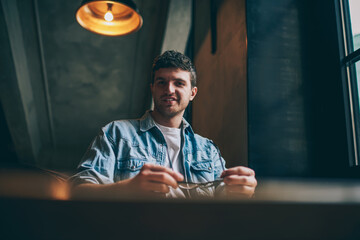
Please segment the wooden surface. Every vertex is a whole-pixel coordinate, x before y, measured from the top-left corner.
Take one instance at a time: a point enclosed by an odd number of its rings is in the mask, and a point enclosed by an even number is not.
[[[227,0],[218,5],[217,20],[217,49],[216,54],[211,55],[211,45],[210,28],[205,34],[204,30],[206,26],[211,26],[201,22],[204,18],[202,11],[210,10],[210,1],[200,1],[196,4],[195,33],[196,52],[195,63],[198,75],[198,93],[193,103],[193,127],[195,131],[201,135],[212,139],[219,147],[223,156],[227,163],[227,167],[239,165],[247,165],[247,104],[246,53],[247,49],[246,44],[245,1]]]

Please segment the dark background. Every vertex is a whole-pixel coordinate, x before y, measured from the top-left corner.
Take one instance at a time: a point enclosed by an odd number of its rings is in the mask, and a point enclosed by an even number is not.
[[[248,77],[249,163],[259,175],[274,176],[345,177],[356,176],[355,169],[350,169],[349,164],[343,90],[340,72],[340,62],[337,25],[336,20],[335,1],[322,1],[278,0],[274,1],[255,0],[247,2],[248,52]]]

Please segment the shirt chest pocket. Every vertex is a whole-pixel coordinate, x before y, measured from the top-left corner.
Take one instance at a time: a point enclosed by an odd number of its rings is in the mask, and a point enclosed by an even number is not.
[[[129,158],[131,159],[121,160],[117,162],[117,163],[115,175],[115,181],[118,181],[134,177],[135,176],[139,173],[144,164],[148,162],[147,160],[141,159],[133,159]]]
[[[140,145],[133,142],[125,141],[121,141],[119,145],[118,155],[114,175],[114,182],[134,177],[138,174],[145,163],[157,164],[157,160],[155,156],[155,152],[151,149],[144,146],[140,146]]]
[[[213,162],[210,160],[205,160],[207,161],[196,162],[192,162],[190,166],[190,168],[194,183],[195,182],[202,182],[213,181],[214,179],[214,169]]]

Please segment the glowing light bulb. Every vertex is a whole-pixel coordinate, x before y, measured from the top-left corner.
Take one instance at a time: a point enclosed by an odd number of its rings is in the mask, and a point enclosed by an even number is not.
[[[114,18],[112,13],[109,9],[109,11],[107,11],[104,17],[105,20],[109,22],[111,22]]]

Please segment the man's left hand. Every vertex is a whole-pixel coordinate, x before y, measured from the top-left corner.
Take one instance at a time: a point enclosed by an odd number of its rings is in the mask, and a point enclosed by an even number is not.
[[[227,195],[227,196],[240,197],[245,197],[249,198],[253,196],[255,192],[255,189],[257,185],[257,181],[255,177],[255,172],[251,169],[246,167],[240,166],[236,167],[230,168],[222,172],[221,177],[226,185],[225,186],[225,191]]]

